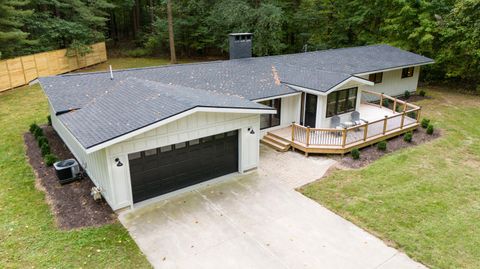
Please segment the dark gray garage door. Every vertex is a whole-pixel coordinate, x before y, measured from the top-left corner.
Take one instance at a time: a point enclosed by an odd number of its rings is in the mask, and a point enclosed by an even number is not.
[[[129,160],[133,197],[133,201],[137,202],[163,194],[217,177],[238,171],[238,131],[229,132],[202,138],[150,150],[129,154]]]

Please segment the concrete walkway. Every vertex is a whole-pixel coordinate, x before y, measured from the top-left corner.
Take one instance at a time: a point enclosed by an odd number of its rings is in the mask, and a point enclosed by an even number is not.
[[[306,158],[300,154],[290,152],[279,153],[261,146],[261,163],[258,170],[215,185],[179,195],[171,199],[158,202],[133,211],[122,213],[119,218],[151,263],[157,268],[262,268],[382,268],[425,268],[398,251],[387,246],[380,240],[295,191],[294,188],[321,177],[334,161],[324,158],[314,157]]]

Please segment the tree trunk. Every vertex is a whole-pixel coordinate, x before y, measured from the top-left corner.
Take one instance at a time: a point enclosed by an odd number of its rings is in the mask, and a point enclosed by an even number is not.
[[[177,63],[175,49],[174,39],[173,24],[172,5],[171,0],[167,0],[167,9],[168,23],[169,39],[171,62],[172,64],[176,64]]]
[[[151,31],[153,34],[154,29],[153,25],[154,21],[154,11],[153,0],[149,0],[149,4],[150,18],[150,23]]]

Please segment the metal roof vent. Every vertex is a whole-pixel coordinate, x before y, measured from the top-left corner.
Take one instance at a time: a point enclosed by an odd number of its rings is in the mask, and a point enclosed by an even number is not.
[[[229,34],[229,51],[230,59],[233,59],[248,58],[252,57],[252,46],[253,34],[249,33],[233,33]]]

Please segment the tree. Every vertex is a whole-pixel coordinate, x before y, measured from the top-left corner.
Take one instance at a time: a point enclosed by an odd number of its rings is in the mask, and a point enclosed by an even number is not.
[[[172,65],[177,63],[176,57],[175,46],[174,35],[173,24],[172,5],[171,0],[167,0],[167,7],[168,27],[169,37],[170,55]]]
[[[441,31],[441,43],[443,44],[437,56],[438,65],[445,74],[445,78],[452,78],[461,79],[473,82],[478,89],[480,82],[480,2],[476,0],[458,0],[449,14],[445,18],[442,24]]]
[[[287,47],[284,41],[284,32],[282,28],[284,24],[284,13],[282,9],[272,4],[261,3],[260,6],[255,13],[256,18],[254,30],[254,53],[259,56],[279,54]]]
[[[30,33],[32,38],[38,39],[38,46],[23,49],[29,53],[60,48],[69,48],[76,52],[84,53],[89,51],[88,45],[105,39],[106,24],[108,15],[107,10],[114,8],[112,4],[106,0],[87,1],[85,0],[58,0],[54,1],[40,0],[31,0],[30,8],[38,11],[29,17],[24,19],[26,30]]]
[[[23,26],[22,18],[24,18],[31,15],[33,13],[29,10],[25,10],[21,9],[29,3],[26,1],[0,0],[0,58],[7,58],[15,55],[15,52],[20,49],[24,44],[33,44],[28,41],[28,33],[21,30]]]

